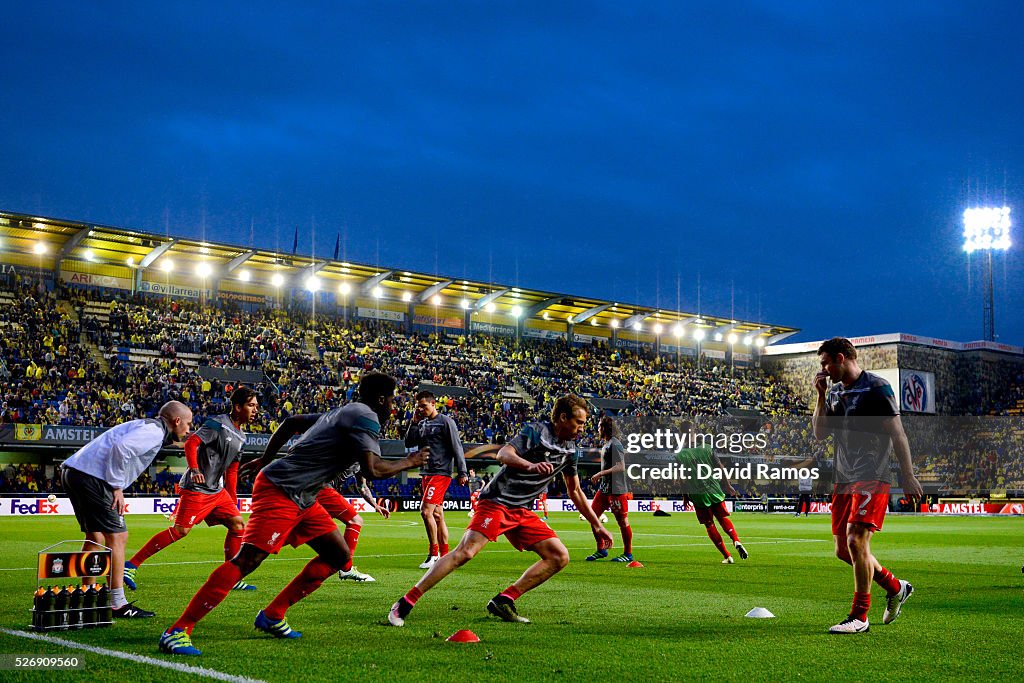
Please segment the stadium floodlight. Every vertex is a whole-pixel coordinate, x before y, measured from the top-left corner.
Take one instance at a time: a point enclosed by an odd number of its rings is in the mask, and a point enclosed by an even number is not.
[[[372,296],[377,299],[381,298],[383,295],[383,289],[379,286],[375,286],[372,291]]]
[[[411,302],[412,298],[412,296],[411,292],[406,291],[402,293],[402,297],[401,297],[403,302],[407,303]]]
[[[617,329],[619,326],[619,321],[617,318],[613,318],[610,322],[610,326],[614,329]]]
[[[728,336],[727,340],[730,345],[734,345],[737,341],[737,335],[734,333],[730,333]]]
[[[593,326],[597,326],[600,324],[599,323],[596,317],[592,317],[590,320],[591,325]]]
[[[200,262],[196,267],[195,271],[198,276],[202,278],[207,278],[211,272],[211,268],[209,264],[205,262]]]
[[[238,272],[238,279],[243,282],[250,282],[250,273],[247,269],[243,269]]]
[[[756,346],[759,348],[763,348],[765,345],[765,339],[762,337],[758,337],[755,341]]]
[[[963,248],[968,254],[981,250],[988,250],[1005,251],[1011,247],[1010,232],[1011,223],[1010,216],[1011,211],[1009,207],[1004,207],[967,208],[963,213],[964,229],[964,241]]]
[[[488,302],[490,303],[486,304],[485,309],[487,313],[494,313],[496,309],[496,305],[492,302]]]
[[[465,298],[461,300],[460,305],[463,310],[468,310],[470,306],[470,302]]]
[[[40,241],[34,244],[33,250],[36,255],[42,255],[47,252],[47,248],[46,244]]]
[[[1007,251],[1011,247],[1010,232],[1010,207],[982,207],[966,209],[963,213],[964,229],[964,250],[969,255],[977,251],[983,251],[985,255],[985,297],[983,307],[983,335],[985,341],[995,341],[996,337],[994,329],[994,298],[993,251]]]
[[[694,339],[698,341],[703,341],[706,335],[705,330],[699,327],[694,333]]]
[[[676,324],[673,329],[673,334],[678,338],[682,338],[684,334],[684,330],[682,324]]]
[[[83,256],[86,260],[91,262],[95,260],[95,255],[92,249],[87,249],[83,251]]]
[[[272,285],[279,288],[283,285],[284,281],[284,277],[279,273],[274,273],[271,279]]]
[[[347,282],[342,282],[338,288],[339,293],[343,296],[347,296],[351,291],[351,285]]]
[[[714,337],[715,341],[721,341],[723,340],[723,336],[721,332],[717,332],[719,333],[715,333]]]
[[[663,326],[659,323],[654,325],[654,331],[655,335],[661,335],[663,331]]]
[[[751,336],[748,335],[743,338],[743,344],[747,346],[751,345],[752,340]]]
[[[435,306],[440,306],[442,302],[442,299],[440,295],[435,294],[431,299],[431,303]]]
[[[135,262],[134,257],[130,256],[126,258],[126,263],[128,267],[135,267]]]
[[[314,293],[318,291],[320,287],[320,279],[314,275],[310,275],[305,281],[305,288],[309,291]]]
[[[174,268],[174,264],[173,260],[168,258],[161,261],[161,269],[166,273],[172,272]]]
[[[544,311],[543,314],[543,319],[546,320],[550,320],[550,315],[548,311]]]
[[[519,318],[522,314],[522,307],[516,305],[511,308],[511,315],[515,318]]]
[[[638,321],[633,324],[633,329],[638,332],[642,330],[642,324]]]

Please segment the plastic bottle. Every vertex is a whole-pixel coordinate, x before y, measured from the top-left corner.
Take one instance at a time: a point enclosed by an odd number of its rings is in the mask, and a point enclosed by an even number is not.
[[[58,630],[66,630],[70,623],[68,606],[70,595],[67,587],[62,587],[55,593],[55,600],[54,609],[56,620],[56,625]]]
[[[97,599],[98,615],[97,625],[110,625],[113,619],[109,587],[104,583],[98,591]]]
[[[75,629],[79,629],[83,628],[83,613],[82,608],[83,604],[84,594],[81,586],[75,586],[71,589],[69,606],[70,608],[70,628]]]
[[[45,591],[42,599],[43,607],[43,619],[42,628],[45,630],[51,630],[56,623],[56,615],[54,611],[55,591],[52,587],[48,586]]]
[[[96,584],[92,584],[87,586],[84,592],[83,607],[83,628],[89,628],[94,627],[97,621],[97,602],[98,592]]]
[[[42,587],[38,587],[34,595],[33,606],[32,626],[33,630],[43,630],[45,608],[44,605],[44,596],[46,591]]]

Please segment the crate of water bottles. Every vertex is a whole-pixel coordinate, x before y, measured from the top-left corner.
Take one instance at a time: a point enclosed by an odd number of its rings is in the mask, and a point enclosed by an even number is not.
[[[108,626],[113,623],[110,590],[111,566],[111,552],[109,548],[91,541],[63,541],[38,551],[37,584],[33,600],[31,629],[38,631],[70,630]]]

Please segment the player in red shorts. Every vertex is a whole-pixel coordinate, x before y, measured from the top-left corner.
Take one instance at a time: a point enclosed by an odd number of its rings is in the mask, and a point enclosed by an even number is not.
[[[137,572],[145,560],[186,536],[194,526],[205,521],[208,526],[223,525],[228,529],[224,544],[225,559],[230,560],[238,551],[241,545],[244,523],[237,505],[237,475],[241,451],[246,442],[246,435],[240,429],[254,420],[259,410],[256,392],[247,387],[238,387],[230,396],[231,413],[208,418],[200,429],[186,440],[184,450],[188,468],[178,484],[179,502],[171,521],[173,526],[156,534],[125,564],[124,584],[132,590],[137,588]],[[232,588],[236,590],[256,590],[252,585],[240,581]]]
[[[900,482],[905,495],[913,502],[922,496],[923,491],[913,472],[909,445],[900,420],[899,407],[891,385],[881,377],[862,370],[856,361],[857,351],[848,339],[837,337],[823,343],[818,350],[821,369],[814,378],[817,399],[813,420],[814,437],[820,440],[831,434],[836,439],[835,472],[836,481],[832,505],[832,527],[837,557],[853,567],[855,590],[852,609],[847,618],[830,628],[830,632],[839,634],[858,633],[869,631],[870,590],[872,579],[886,590],[886,605],[882,624],[889,624],[899,616],[903,604],[915,591],[909,582],[897,579],[871,554],[870,541],[874,532],[881,530],[888,504],[890,489],[890,457],[894,450],[900,467]]]
[[[443,512],[443,501],[451,482],[453,466],[457,471],[459,485],[465,485],[468,479],[466,463],[457,425],[452,418],[437,411],[435,395],[428,391],[421,391],[415,395],[416,407],[405,440],[407,451],[429,449],[430,457],[421,469],[422,481],[421,515],[426,531],[428,542],[428,554],[424,562],[418,566],[422,569],[427,569],[448,552],[449,535]]]
[[[379,479],[421,465],[428,453],[420,451],[398,461],[385,461],[380,458],[379,436],[391,415],[396,384],[392,376],[370,371],[360,381],[358,401],[327,412],[311,423],[307,421],[301,437],[291,445],[287,456],[267,464],[280,447],[294,435],[292,429],[278,429],[271,438],[265,457],[246,464],[245,471],[259,471],[253,490],[253,507],[238,554],[215,570],[193,598],[181,616],[160,638],[159,647],[164,652],[181,655],[201,655],[191,642],[191,632],[197,623],[224,600],[233,585],[252,572],[271,554],[276,554],[286,542],[294,547],[307,543],[317,554],[288,585],[256,617],[255,628],[278,638],[298,638],[302,634],[290,628],[285,616],[289,607],[317,589],[325,579],[345,566],[351,554],[333,519],[315,499],[323,487],[358,462],[362,472]]]
[[[338,573],[339,580],[349,580],[359,582],[376,582],[375,578],[367,573],[361,572],[353,565],[354,555],[364,521],[350,501],[336,489],[353,476],[356,476],[362,497],[375,511],[387,520],[391,512],[378,504],[366,481],[362,476],[349,472],[343,472],[336,481],[324,487],[317,496],[317,502],[321,504],[332,518],[342,522],[345,526],[344,539],[350,551],[350,557],[347,563]]]
[[[744,561],[750,556],[739,539],[738,533],[730,519],[730,514],[725,502],[727,494],[734,497],[738,494],[725,474],[723,464],[710,446],[679,449],[676,459],[690,474],[688,480],[684,501],[692,503],[698,522],[705,527],[709,537],[723,556],[722,564],[733,564],[734,560],[721,534],[715,526],[716,520],[733,542],[735,550]],[[703,478],[694,475],[698,470],[698,465],[723,471],[721,481],[714,478]],[[681,429],[690,435],[689,443],[696,443],[695,433],[692,423],[682,422]]]
[[[557,535],[531,511],[538,496],[559,473],[563,475],[569,496],[590,522],[595,536],[602,547],[611,547],[612,538],[594,513],[580,487],[577,475],[578,456],[574,440],[581,434],[587,418],[587,402],[577,396],[567,395],[556,400],[549,420],[526,424],[520,434],[500,449],[496,458],[503,466],[481,492],[477,510],[458,547],[435,563],[413,588],[393,605],[388,615],[389,624],[402,626],[419,598],[448,575],[470,560],[489,542],[495,541],[503,534],[517,550],[529,550],[541,557],[517,581],[489,601],[487,608],[490,613],[506,621],[528,623],[527,619],[518,614],[514,601],[521,595],[545,582],[568,564],[570,555]]]
[[[624,449],[621,442],[616,436],[617,430],[615,422],[611,417],[605,416],[599,421],[599,433],[603,443],[601,449],[601,469],[591,478],[598,489],[590,506],[598,517],[610,509],[619,526],[623,542],[623,554],[611,561],[628,563],[635,561],[632,552],[632,543],[633,533],[628,520],[629,502],[631,496],[625,471]],[[598,547],[594,553],[586,558],[587,561],[595,561],[608,557],[607,549]]]

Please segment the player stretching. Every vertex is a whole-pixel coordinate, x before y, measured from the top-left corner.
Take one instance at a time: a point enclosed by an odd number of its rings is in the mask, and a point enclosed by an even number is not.
[[[612,537],[598,520],[581,489],[577,476],[577,454],[574,440],[581,434],[587,418],[587,402],[575,396],[567,394],[556,401],[549,420],[526,424],[520,434],[500,449],[496,458],[503,466],[481,492],[476,513],[456,549],[436,562],[412,589],[392,606],[387,619],[393,626],[402,626],[419,598],[453,571],[470,560],[489,542],[496,541],[502,533],[517,550],[532,550],[541,559],[527,569],[517,581],[489,601],[486,610],[506,621],[528,623],[527,619],[518,614],[515,602],[521,595],[545,582],[568,564],[570,555],[557,535],[532,512],[533,503],[559,472],[563,475],[569,496],[580,510],[584,511],[601,548],[611,547]]]
[[[632,530],[628,520],[629,502],[631,498],[625,471],[624,449],[617,435],[616,424],[611,417],[606,416],[599,421],[599,433],[603,443],[601,449],[601,469],[592,478],[592,482],[598,487],[591,506],[596,515],[601,515],[607,510],[611,510],[619,526],[623,541],[624,551],[622,555],[612,560],[616,562],[633,562],[632,547]],[[594,553],[586,558],[587,562],[607,558],[608,550],[598,547]]]
[[[246,442],[246,436],[240,428],[254,420],[259,410],[256,392],[247,387],[238,387],[230,396],[231,410],[230,415],[220,415],[209,418],[200,429],[186,440],[184,450],[188,468],[179,482],[179,502],[172,519],[172,526],[156,534],[125,564],[124,584],[132,590],[136,589],[138,568],[150,557],[186,536],[194,526],[205,520],[208,526],[222,525],[228,528],[224,543],[225,560],[233,558],[241,546],[244,523],[236,503],[237,493],[237,475],[241,450]],[[255,590],[254,586],[239,580],[233,590]]]
[[[869,628],[870,587],[872,579],[886,590],[886,607],[883,614],[883,624],[889,624],[899,616],[903,604],[915,590],[909,582],[896,579],[871,553],[870,542],[873,532],[881,530],[887,508],[890,488],[890,457],[894,449],[900,469],[900,483],[905,494],[912,503],[924,493],[913,472],[909,444],[903,429],[896,399],[891,385],[881,377],[862,370],[856,361],[857,351],[848,339],[837,337],[824,342],[818,349],[821,370],[814,377],[817,400],[812,420],[815,438],[820,440],[832,433],[836,446],[834,471],[836,479],[832,505],[832,529],[837,557],[853,567],[855,591],[852,610],[846,619],[830,628],[830,632],[841,634],[867,632]],[[827,380],[834,382],[829,389]]]
[[[443,502],[452,479],[453,463],[459,475],[458,483],[463,486],[468,479],[465,459],[457,425],[449,416],[440,414],[436,408],[435,397],[430,391],[421,391],[415,395],[416,407],[405,441],[407,451],[429,449],[430,456],[425,466],[421,468],[422,482],[421,515],[426,529],[429,550],[426,560],[418,566],[422,569],[428,569],[449,551],[449,533],[444,519]]]
[[[253,491],[253,506],[238,555],[215,570],[193,598],[179,619],[164,632],[159,641],[161,651],[182,655],[200,655],[200,651],[192,645],[190,635],[195,625],[221,602],[236,583],[252,572],[272,553],[277,553],[286,542],[294,547],[306,543],[318,553],[288,585],[256,617],[254,627],[278,638],[298,638],[302,634],[291,629],[285,617],[288,608],[317,589],[327,577],[343,568],[350,560],[350,552],[334,521],[315,499],[324,485],[359,461],[362,472],[377,478],[387,477],[422,464],[427,454],[421,451],[398,461],[385,462],[380,458],[379,435],[391,414],[396,383],[392,377],[372,371],[360,380],[358,402],[334,409],[320,416],[291,447],[287,456],[269,464],[262,458],[245,464],[243,474],[263,468],[256,478]],[[271,438],[267,450],[274,454],[294,433],[278,429]]]
[[[742,559],[748,559],[748,552],[741,543],[735,528],[729,518],[730,514],[724,502],[727,494],[734,497],[738,495],[725,474],[723,464],[710,447],[694,447],[680,450],[677,454],[677,461],[687,468],[689,473],[696,473],[698,463],[717,469],[722,473],[721,485],[717,479],[693,477],[687,481],[688,490],[683,499],[693,504],[698,522],[705,526],[708,536],[724,557],[722,564],[733,564],[734,560],[715,524],[715,519],[733,542],[734,547]],[[683,423],[682,429],[690,434],[690,444],[695,443],[695,433],[690,423]]]
[[[349,551],[349,558],[338,574],[340,580],[353,580],[359,582],[376,582],[372,576],[359,571],[353,564],[354,555],[363,524],[363,519],[347,499],[337,491],[337,487],[342,485],[351,477],[358,475],[361,493],[365,500],[372,505],[376,511],[387,519],[391,513],[377,504],[364,478],[360,473],[358,461],[323,487],[315,498],[332,518],[341,521],[345,526],[344,539]],[[308,430],[323,414],[318,413],[294,415],[285,419],[278,428],[264,452],[261,462],[268,463],[276,459],[280,450],[292,437]]]

